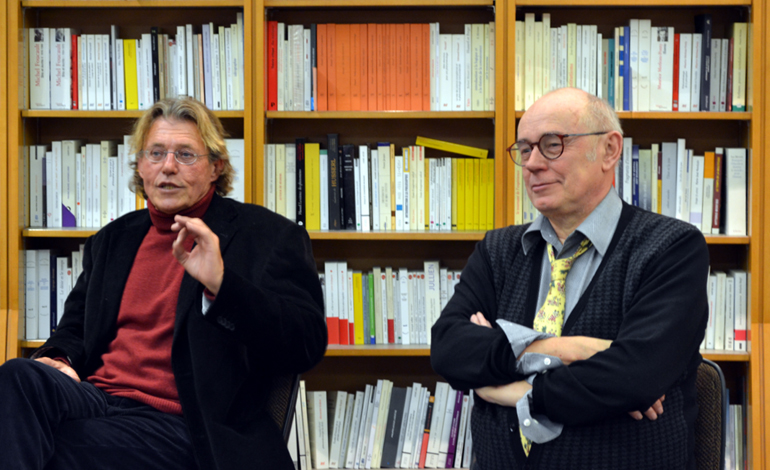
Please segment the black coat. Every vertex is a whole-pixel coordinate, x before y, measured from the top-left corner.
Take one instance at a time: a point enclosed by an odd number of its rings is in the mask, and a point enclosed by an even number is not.
[[[171,354],[173,372],[198,463],[201,469],[294,469],[291,460],[278,428],[263,409],[272,376],[309,370],[322,359],[327,342],[322,293],[308,235],[303,228],[261,207],[243,204],[215,195],[203,219],[219,239],[225,270],[221,289],[206,315],[201,312],[203,285],[185,273],[179,292]],[[86,378],[102,365],[101,358],[116,335],[116,324],[123,291],[136,254],[151,225],[149,211],[143,210],[130,213],[109,224],[86,241],[82,273],[65,304],[65,312],[56,331],[43,347],[57,349],[66,354],[81,378]]]

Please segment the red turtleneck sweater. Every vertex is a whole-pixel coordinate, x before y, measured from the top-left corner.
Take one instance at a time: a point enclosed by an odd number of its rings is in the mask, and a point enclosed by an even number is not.
[[[89,382],[111,395],[129,398],[149,405],[163,412],[181,415],[182,411],[171,365],[171,350],[178,294],[185,271],[172,255],[172,245],[178,234],[170,230],[174,216],[161,213],[148,200],[148,206],[152,224],[137,253],[124,290],[117,321],[117,334],[103,357],[103,365],[88,378]],[[212,200],[215,187],[213,186],[201,201],[179,214],[195,218],[202,218]],[[185,240],[185,249],[189,251],[193,245],[193,238]]]

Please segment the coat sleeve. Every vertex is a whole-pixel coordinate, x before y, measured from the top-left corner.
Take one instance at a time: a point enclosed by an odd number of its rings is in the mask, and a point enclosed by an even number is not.
[[[578,361],[537,376],[533,385],[534,412],[544,414],[553,421],[569,425],[589,424],[620,413],[647,409],[681,378],[695,357],[699,358],[699,346],[703,338],[708,315],[707,295],[706,291],[709,261],[708,248],[702,235],[694,231],[689,231],[645,266],[640,283],[626,312],[617,337],[609,348],[584,361]]]
[[[247,260],[242,251],[224,256],[225,270],[221,288],[205,317],[233,335],[235,340],[246,346],[249,356],[254,360],[258,360],[268,370],[274,365],[277,373],[302,372],[310,369],[323,358],[327,342],[322,293],[309,238],[306,231],[295,224],[286,224],[281,226],[280,232],[268,242],[274,244],[263,261],[259,259]],[[257,265],[249,269],[235,269],[231,266],[245,264]],[[261,242],[251,239],[252,244]],[[233,256],[240,258],[234,261]]]
[[[431,363],[434,370],[447,380],[454,389],[463,390],[478,388],[484,386],[506,384],[522,378],[516,372],[516,359],[506,336],[496,323],[497,315],[497,305],[491,264],[483,241],[478,243],[461,274],[460,283],[456,286],[454,294],[444,309],[439,319],[432,328]],[[480,311],[493,326],[493,329],[476,325],[470,321],[470,316]]]

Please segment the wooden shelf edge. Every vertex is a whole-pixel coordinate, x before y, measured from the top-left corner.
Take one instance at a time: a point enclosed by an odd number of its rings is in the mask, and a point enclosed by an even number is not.
[[[427,232],[423,231],[409,232],[375,231],[367,232],[349,231],[308,231],[311,240],[361,240],[384,241],[420,240],[429,241],[478,241],[482,240],[486,232],[484,231],[474,231],[470,232],[464,231]]]
[[[620,119],[643,120],[729,120],[748,121],[752,119],[752,112],[641,112],[619,111],[616,113]],[[520,118],[524,115],[525,111],[516,111],[516,119]]]
[[[492,6],[495,0],[443,0],[439,1],[431,0],[327,0],[323,2],[323,7],[370,7],[374,6],[397,7],[432,7],[436,6],[447,7],[458,6],[456,7],[469,6]],[[268,8],[316,7],[319,5],[317,0],[265,0],[264,5]]]
[[[327,111],[323,112],[315,111],[267,111],[264,116],[268,119],[491,119],[495,117],[494,111],[468,111],[446,112],[424,111]]]
[[[174,8],[205,7],[244,7],[244,1],[240,0],[22,0],[22,7],[49,8],[124,8],[128,7],[137,8],[150,8],[169,7]]]
[[[86,238],[96,233],[100,229],[90,228],[27,228],[22,231],[22,236],[29,238]]]
[[[145,110],[103,111],[58,110],[22,110],[20,115],[24,118],[111,118],[115,119],[130,118],[139,118],[144,114]],[[244,118],[244,112],[241,110],[237,111],[214,111],[215,115],[220,118]]]
[[[719,350],[701,350],[700,352],[703,358],[716,362],[750,362],[750,353],[746,352],[729,351]]]
[[[430,356],[430,347],[426,345],[404,345],[389,344],[385,345],[328,345],[325,356],[330,357],[392,357],[396,356],[409,357],[426,357]]]
[[[749,245],[752,239],[748,236],[736,236],[714,235],[705,235],[705,239],[709,245]]]
[[[636,7],[668,7],[709,6],[751,6],[751,0],[681,0],[673,3],[669,0],[608,0],[597,2],[590,0],[520,0],[516,2],[516,7],[527,6],[543,7],[572,6],[606,7],[609,8],[621,6]]]

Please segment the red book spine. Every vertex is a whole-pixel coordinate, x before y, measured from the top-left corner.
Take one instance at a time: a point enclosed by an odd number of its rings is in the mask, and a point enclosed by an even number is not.
[[[368,75],[368,24],[360,24],[359,41],[359,61],[360,73],[359,77],[360,87],[360,110],[365,111],[369,110]]]
[[[674,39],[674,52],[673,75],[673,90],[672,111],[679,111],[678,101],[679,77],[679,65],[680,43],[680,34],[676,33]]]
[[[77,43],[78,35],[74,34],[71,37],[71,62],[70,60],[71,68],[71,100],[72,104],[71,109],[75,110],[79,110],[79,88],[78,75],[79,59]]]
[[[326,58],[327,70],[327,107],[328,111],[334,111],[338,110],[337,105],[337,84],[336,75],[337,71],[336,54],[336,24],[327,24],[327,54]]]
[[[317,111],[328,111],[327,83],[328,72],[327,51],[327,24],[317,24],[317,72],[318,98]]]
[[[268,110],[273,111],[277,110],[277,25],[278,21],[268,21],[268,49],[267,53],[268,85]]]
[[[423,34],[421,44],[422,68],[422,111],[430,111],[431,109],[430,97],[431,93],[430,84],[430,25],[426,23],[421,25]]]
[[[349,321],[346,319],[339,319],[339,344],[344,345],[350,344],[349,341],[348,330],[349,332]]]
[[[435,396],[430,396],[428,405],[427,410],[424,431],[421,450],[420,455],[418,468],[425,468],[425,464],[429,439],[430,435],[430,429],[432,414],[433,407],[435,400]]]

